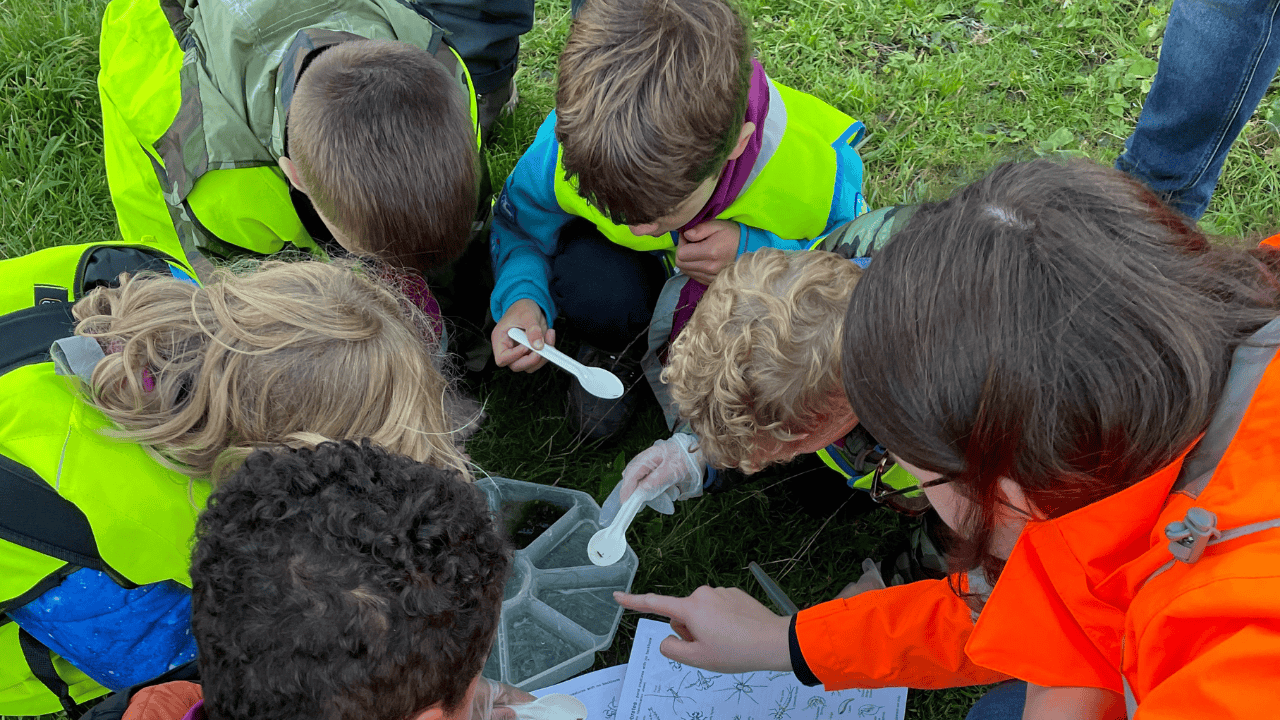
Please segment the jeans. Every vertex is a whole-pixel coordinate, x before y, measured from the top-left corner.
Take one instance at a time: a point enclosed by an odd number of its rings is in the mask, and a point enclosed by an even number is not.
[[[1008,681],[993,688],[980,698],[974,705],[966,716],[966,720],[1021,720],[1023,713],[1026,699],[1027,683],[1022,681]]]
[[[1165,197],[1171,205],[1196,221],[1204,214],[1221,172],[1228,149],[1258,105],[1280,65],[1280,28],[1276,24],[1280,0],[1174,0],[1164,36],[1158,70],[1135,128],[1115,166]]]
[[[450,33],[449,40],[466,64],[477,94],[491,93],[511,80],[516,69],[519,49],[519,36],[531,29],[534,19],[534,0],[422,0],[421,4],[426,7],[439,25]]]
[[[666,272],[661,258],[649,253],[632,250],[611,242],[589,221],[577,218],[561,229],[557,253],[552,262],[551,293],[565,326],[572,329],[574,337],[609,353],[619,353],[628,348],[643,352],[645,345],[643,340],[666,278]]]

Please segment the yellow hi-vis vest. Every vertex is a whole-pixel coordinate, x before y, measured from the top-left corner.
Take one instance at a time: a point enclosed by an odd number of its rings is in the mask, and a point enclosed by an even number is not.
[[[292,3],[273,0],[112,0],[105,9],[100,40],[99,91],[103,115],[104,151],[109,185],[123,239],[134,242],[145,236],[179,240],[185,251],[229,256],[243,250],[269,255],[290,246],[313,251],[317,248],[292,204],[289,185],[276,163],[284,148],[283,92],[296,78],[299,64],[310,50],[360,38],[401,40],[425,49],[455,75],[468,96],[479,149],[478,111],[471,79],[458,54],[443,41],[443,31],[399,0],[328,0],[322,3]]]
[[[34,649],[3,611],[30,602],[82,566],[102,570],[125,588],[170,580],[189,586],[190,543],[197,515],[207,500],[210,485],[165,468],[137,444],[107,437],[111,422],[86,401],[78,379],[56,375],[46,339],[70,336],[70,306],[93,286],[113,282],[120,271],[136,272],[140,263],[194,278],[191,269],[174,256],[137,244],[97,244],[53,248],[0,263],[0,461],[0,635],[0,715],[42,715],[105,694],[108,690],[37,643]],[[43,545],[34,539],[47,537],[51,527],[59,542]],[[38,665],[53,673],[41,680]],[[42,356],[33,351],[43,343]]]
[[[837,172],[836,147],[840,144],[858,145],[865,127],[819,99],[769,80],[770,101],[768,114],[764,122],[762,150],[747,184],[728,208],[718,215],[717,219],[736,221],[748,226],[766,230],[786,239],[815,239],[824,233],[830,215]],[[674,232],[660,237],[636,236],[627,226],[614,223],[602,212],[578,194],[576,178],[567,180],[561,146],[555,171],[554,192],[558,205],[567,213],[588,219],[612,242],[637,251],[665,250],[673,254],[677,245]]]

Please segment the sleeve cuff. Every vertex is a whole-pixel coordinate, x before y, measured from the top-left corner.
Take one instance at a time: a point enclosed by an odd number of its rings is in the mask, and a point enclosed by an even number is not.
[[[821,681],[812,671],[803,656],[798,639],[796,628],[798,615],[793,615],[789,627],[789,651],[792,670],[798,680],[804,685],[810,687],[820,685]]]

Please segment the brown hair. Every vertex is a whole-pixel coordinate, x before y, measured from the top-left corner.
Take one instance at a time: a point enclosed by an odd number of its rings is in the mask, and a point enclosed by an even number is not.
[[[1115,170],[1085,161],[1037,161],[1004,165],[940,203],[925,203],[879,255],[851,299],[844,323],[843,352],[845,390],[863,425],[896,456],[953,480],[957,491],[973,502],[973,511],[958,530],[970,542],[953,558],[956,570],[982,566],[993,583],[1001,565],[989,548],[1000,502],[998,481],[1005,476],[1018,484],[1039,511],[1054,518],[1120,491],[1170,463],[1205,429],[1219,400],[1234,349],[1278,313],[1280,294],[1274,269],[1280,253],[1213,246],[1191,221],[1162,204],[1150,190]]]
[[[462,705],[472,681],[479,675],[495,636],[511,555],[509,545],[494,523],[484,495],[457,474],[386,452],[368,442],[323,443],[317,449],[259,451],[210,496],[208,509],[199,517],[192,561],[192,632],[197,642],[208,717],[212,720],[407,720],[436,705],[450,714]]]
[[[314,262],[267,262],[256,272],[239,278],[223,271],[205,286],[147,274],[124,278],[118,289],[97,289],[76,304],[77,334],[94,337],[110,352],[93,370],[89,400],[122,429],[120,436],[149,446],[178,469],[196,477],[222,478],[256,448],[272,445],[311,446],[324,440],[369,438],[395,452],[466,473],[465,461],[454,442],[460,422],[447,416],[454,392],[432,362],[439,345],[423,318],[407,300],[370,279],[366,271],[346,264]]]
[[[736,143],[743,124],[751,71],[751,47],[743,21],[724,0],[589,0],[574,20],[559,66],[556,136],[563,148],[563,162],[568,178],[577,177],[579,194],[620,224],[645,224],[664,216],[695,191],[704,180],[719,172]]]
[[[395,264],[424,271],[442,266],[460,255],[468,242],[477,201],[478,161],[475,132],[466,98],[457,78],[423,50],[405,43],[382,40],[361,40],[342,43],[325,50],[311,62],[299,81],[288,115],[289,151],[315,206],[359,247],[351,249]]]
[[[746,254],[723,270],[707,290],[689,322],[672,344],[669,363],[662,376],[710,463],[721,466],[737,466],[749,472],[757,471],[758,438],[762,433],[781,443],[796,440],[796,432],[811,431],[840,395],[840,339],[844,308],[862,272],[855,264],[835,254],[822,251],[790,253],[768,248]]]

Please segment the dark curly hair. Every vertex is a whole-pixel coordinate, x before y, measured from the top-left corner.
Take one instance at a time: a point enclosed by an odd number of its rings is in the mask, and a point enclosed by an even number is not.
[[[366,441],[321,444],[317,448],[256,451],[213,495],[198,523],[191,573],[193,584],[193,623],[209,720],[355,719],[402,720],[437,704],[450,713],[461,705],[474,678],[479,675],[493,641],[511,558],[510,547],[495,525],[482,493],[458,474],[390,453]]]

